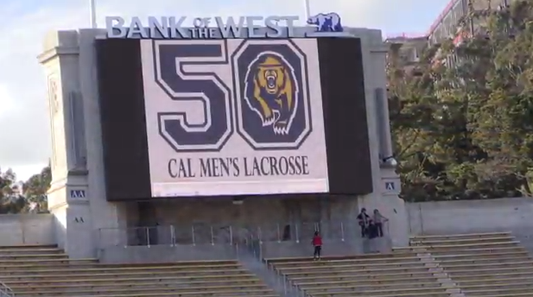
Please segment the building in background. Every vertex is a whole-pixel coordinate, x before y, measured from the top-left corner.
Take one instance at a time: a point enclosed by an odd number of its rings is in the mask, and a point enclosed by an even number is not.
[[[485,20],[481,18],[476,19],[472,18],[467,20],[464,18],[470,11],[478,11],[500,9],[507,6],[515,0],[451,0],[429,28],[425,35],[429,45],[437,44],[448,38],[452,38],[458,42],[466,36],[474,34],[483,25]],[[398,36],[387,38],[386,41],[394,42],[398,40],[402,40],[413,39],[418,40],[422,36],[407,36],[405,33]]]
[[[403,34],[386,38],[385,42],[390,44],[390,52],[389,63],[396,63],[408,69],[405,70],[411,70],[413,64],[419,61],[420,54],[426,47],[436,45],[447,39],[452,38],[455,45],[459,45],[465,40],[470,37],[482,33],[479,28],[483,28],[486,23],[486,18],[481,17],[471,18],[465,18],[470,12],[500,9],[507,6],[515,0],[451,0],[448,4],[436,19],[425,34],[413,35]],[[453,57],[443,56],[438,51],[433,60],[435,64],[446,63],[455,63],[457,58]]]
[[[400,67],[404,69],[407,73],[411,73],[414,69],[416,63],[420,61],[420,56],[425,48],[427,47],[428,41],[426,35],[409,35],[411,36],[404,35],[386,39],[386,42],[390,44],[390,50],[387,57],[387,67],[391,67],[395,68]]]

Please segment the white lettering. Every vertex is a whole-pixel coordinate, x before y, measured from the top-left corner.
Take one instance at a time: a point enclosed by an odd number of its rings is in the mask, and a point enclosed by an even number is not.
[[[251,16],[246,18],[247,27],[248,31],[248,36],[251,38],[261,38],[265,37],[265,34],[257,33],[257,31],[261,30],[263,26],[255,23],[256,21],[258,22],[263,21],[263,17],[257,16]]]
[[[267,29],[266,37],[273,38],[278,38],[282,37],[283,33],[283,32],[281,28],[278,23],[281,19],[277,16],[270,16],[265,19],[265,25]],[[273,32],[269,31],[271,30],[275,31]]]
[[[209,28],[209,37],[210,35],[213,39],[215,37],[217,32],[218,32],[218,29],[216,28],[211,28],[213,27]]]
[[[271,16],[264,18],[260,16],[251,16],[235,18],[230,16],[224,20],[220,17],[215,17],[216,26],[209,27],[214,18],[206,17],[197,17],[192,20],[193,27],[187,28],[183,26],[187,18],[185,17],[159,17],[149,16],[145,25],[139,17],[132,17],[131,21],[127,25],[123,17],[115,16],[110,16],[106,18],[106,28],[108,38],[153,38],[176,39],[205,38],[266,38],[295,37],[295,24],[298,19],[298,16]],[[205,31],[198,31],[193,29],[205,29]]]
[[[177,22],[175,17],[170,17],[168,21],[169,23],[170,32],[171,38],[176,38],[178,37],[177,33],[178,34],[183,38],[190,38],[188,31],[182,27],[186,19],[186,17],[182,17],[177,20]]]
[[[204,27],[204,23],[202,19],[203,18],[195,18],[193,21],[193,25],[194,27],[199,28]]]
[[[168,26],[168,18],[166,17],[162,17],[160,22],[156,17],[150,16],[152,17],[148,17],[148,21],[150,30],[150,34],[153,38],[154,37],[158,36],[158,32],[160,34],[162,38],[170,38],[170,34]]]
[[[287,31],[288,29],[287,36],[289,37],[293,37],[295,36],[294,29],[295,25],[294,23],[299,20],[297,16],[287,16],[282,18],[283,19],[286,21],[287,25]]]
[[[110,17],[106,17],[106,21],[107,35],[110,38],[122,38],[126,37],[127,33],[126,28],[123,27],[125,23],[125,22],[123,18],[118,16],[108,16]]]
[[[196,29],[197,33],[197,37],[201,39],[205,39],[210,38],[209,32],[208,28],[198,28]]]
[[[245,18],[240,16],[238,26],[234,21],[233,17],[228,17],[226,23],[223,22],[221,17],[216,17],[215,20],[223,38],[241,38],[244,27]],[[234,35],[232,36],[230,35],[230,31]]]
[[[137,34],[138,35],[142,38],[149,38],[149,35],[147,29],[143,27],[143,25],[139,17],[133,17],[131,22],[129,28],[127,35],[127,38],[135,38]]]
[[[204,27],[209,27],[209,26],[211,22],[211,18],[209,17],[205,18],[202,19]]]

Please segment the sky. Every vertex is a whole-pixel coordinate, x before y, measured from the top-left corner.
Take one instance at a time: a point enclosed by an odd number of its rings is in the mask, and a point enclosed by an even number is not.
[[[37,173],[47,164],[51,154],[51,147],[44,70],[37,60],[37,55],[41,53],[43,39],[46,33],[52,30],[81,28],[89,26],[89,0],[0,0],[0,94],[0,170],[13,169],[20,180],[24,180]],[[121,16],[128,18],[134,16],[187,16],[191,18],[203,16],[298,15],[304,19],[304,10],[303,0],[169,0],[97,0],[97,23],[103,28],[105,16]],[[386,37],[403,33],[412,34],[424,34],[450,0],[310,0],[311,13],[336,12],[341,16],[343,25],[357,27],[378,28],[383,30]]]

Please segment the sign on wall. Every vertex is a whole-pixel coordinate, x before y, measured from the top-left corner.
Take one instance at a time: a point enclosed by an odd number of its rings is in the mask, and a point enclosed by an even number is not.
[[[311,193],[328,191],[328,176],[317,44],[316,39],[280,39],[274,40],[235,39],[227,40],[140,40],[150,176],[153,196],[233,195],[275,193]]]
[[[87,198],[86,193],[86,191],[82,189],[71,189],[70,192],[70,198],[78,199],[79,198]]]
[[[301,37],[295,24],[299,21],[299,16],[270,16],[264,17],[260,16],[222,17],[204,17],[170,16],[158,17],[150,16],[145,19],[138,17],[133,17],[128,21],[119,16],[107,16],[106,21],[107,38],[146,39],[202,39],[255,38],[286,38]],[[340,16],[336,13],[321,13],[311,16],[306,20],[307,24],[316,28],[315,32],[344,32]]]

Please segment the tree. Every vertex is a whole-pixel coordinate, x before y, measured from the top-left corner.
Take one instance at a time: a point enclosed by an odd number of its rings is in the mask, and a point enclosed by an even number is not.
[[[533,176],[533,0],[513,2],[511,6],[496,10],[474,10],[471,5],[470,12],[463,20],[458,32],[462,38],[451,38],[432,48],[428,48],[418,64],[407,67],[390,62],[388,70],[391,123],[394,138],[396,155],[400,163],[398,170],[402,178],[404,198],[413,201],[429,200],[489,198],[532,194],[528,182]],[[475,31],[470,30],[471,24],[475,24]]]
[[[24,208],[26,204],[26,200],[20,194],[21,189],[17,189],[16,180],[16,175],[10,168],[4,172],[0,171],[0,214],[18,213]]]
[[[43,168],[41,172],[30,177],[24,184],[24,193],[26,198],[28,202],[37,204],[37,211],[41,212],[47,210],[47,202],[46,193],[50,187],[51,179],[51,170],[50,166],[46,166],[48,167]]]

